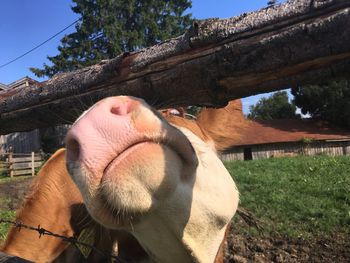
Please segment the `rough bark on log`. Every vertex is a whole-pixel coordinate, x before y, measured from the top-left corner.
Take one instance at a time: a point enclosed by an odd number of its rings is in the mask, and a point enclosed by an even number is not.
[[[97,100],[107,96],[118,95],[129,95],[141,97],[157,108],[161,107],[195,105],[220,106],[225,105],[231,99],[240,98],[264,92],[278,90],[295,85],[324,82],[325,80],[350,77],[350,1],[338,0],[292,0],[285,3],[228,19],[210,19],[196,22],[188,32],[181,36],[131,54],[126,54],[77,71],[56,75],[41,87],[29,87],[0,93],[0,134],[70,123],[84,110]]]

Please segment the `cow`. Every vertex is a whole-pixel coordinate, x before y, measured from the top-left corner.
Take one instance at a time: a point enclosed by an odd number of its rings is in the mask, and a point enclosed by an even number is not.
[[[87,227],[94,230],[95,236],[94,244],[101,250],[111,252],[118,245],[118,255],[122,258],[136,262],[150,261],[173,262],[214,262],[222,262],[224,232],[237,207],[238,199],[238,192],[231,178],[215,154],[215,144],[200,123],[175,116],[167,116],[167,120],[141,100],[128,97],[107,98],[98,103],[80,117],[67,136],[67,151],[60,150],[49,159],[36,178],[31,191],[15,218],[25,223],[41,226],[60,234],[79,236],[80,232]],[[75,248],[60,240],[46,236],[37,239],[37,234],[23,229],[19,232],[13,227],[9,233],[3,249],[7,253],[19,256],[37,262],[78,262],[82,255]],[[113,175],[114,158],[98,151],[102,149],[109,151],[108,146],[116,144],[130,143],[128,136],[133,136],[142,134],[141,142],[134,138],[136,143],[125,147],[132,153],[123,158],[120,166],[125,178],[131,178],[129,186],[120,177]],[[97,185],[102,179],[98,174],[108,159],[108,181]],[[87,258],[91,262],[105,262],[105,256],[92,251]],[[66,155],[68,169],[83,194],[82,196],[65,169]],[[100,146],[88,144],[95,139],[99,141],[106,140],[107,144]],[[91,160],[90,151],[105,157]],[[128,165],[144,171],[139,173],[128,169]],[[85,168],[94,170],[96,174],[85,174]],[[113,119],[104,119],[109,114],[118,120],[113,124]],[[122,207],[116,207],[115,200],[122,202]],[[104,134],[105,138],[98,137],[97,130]],[[108,124],[113,138],[108,138]],[[125,134],[125,127],[135,133]],[[97,126],[100,118],[104,122],[101,127]],[[115,149],[118,156],[124,154]],[[86,160],[90,166],[83,167]],[[98,129],[89,130],[92,126]],[[143,192],[145,185],[148,191]],[[136,155],[141,157],[133,160]],[[128,158],[133,162],[128,164]],[[60,215],[56,220],[55,215]],[[147,176],[146,180],[141,179]]]
[[[234,182],[213,148],[204,138],[196,135],[187,127],[170,124],[155,110],[150,107],[144,100],[133,97],[120,96],[104,98],[80,116],[68,132],[66,138],[66,161],[68,171],[81,193],[88,212],[96,222],[109,229],[123,229],[134,236],[150,257],[150,262],[214,262],[224,236],[226,228],[237,209],[239,196]]]

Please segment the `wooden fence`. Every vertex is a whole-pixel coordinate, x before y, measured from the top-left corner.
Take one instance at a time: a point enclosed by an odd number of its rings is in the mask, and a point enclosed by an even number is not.
[[[11,177],[17,176],[20,175],[30,175],[34,176],[36,168],[40,168],[43,163],[43,159],[41,155],[42,154],[31,152],[33,153],[22,153],[24,154],[16,153],[11,153],[3,154],[0,163],[0,171],[7,171],[7,174]]]

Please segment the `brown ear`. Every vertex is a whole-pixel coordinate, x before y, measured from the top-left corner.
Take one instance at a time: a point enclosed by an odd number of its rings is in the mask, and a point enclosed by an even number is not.
[[[221,151],[229,148],[238,141],[239,141],[240,137],[241,131],[246,128],[248,124],[243,115],[242,104],[240,100],[234,100],[229,102],[227,106],[223,108],[204,108],[199,114],[197,119],[197,123],[203,132],[209,136],[213,141],[215,145],[216,150]]]

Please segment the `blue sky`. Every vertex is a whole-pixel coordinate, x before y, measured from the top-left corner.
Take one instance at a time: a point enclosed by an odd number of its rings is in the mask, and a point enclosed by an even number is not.
[[[80,17],[69,8],[73,5],[72,0],[1,0],[0,5],[0,66],[24,53],[47,39]],[[66,31],[36,50],[6,67],[0,68],[0,83],[8,84],[25,76],[27,76],[37,79],[30,71],[28,67],[37,67],[41,68],[44,62],[48,62],[46,57],[58,54],[57,48],[63,36],[74,31],[74,25]],[[256,10],[266,6],[267,0],[242,1],[234,0],[193,0],[191,12],[194,18],[201,19],[212,17],[225,18]],[[256,103],[263,94],[243,99],[244,111],[247,113],[249,105]]]

